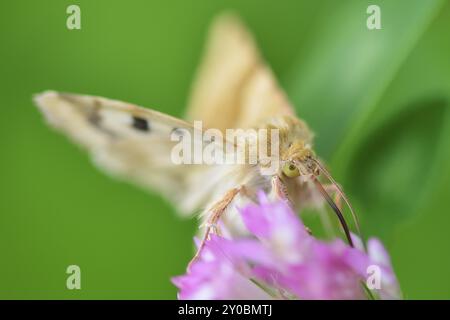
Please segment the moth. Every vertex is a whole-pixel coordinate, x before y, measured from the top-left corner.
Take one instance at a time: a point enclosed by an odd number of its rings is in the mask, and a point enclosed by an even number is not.
[[[341,198],[348,205],[358,226],[355,214],[345,194],[318,159],[312,149],[313,135],[305,122],[297,117],[285,94],[279,87],[271,70],[266,64],[260,54],[253,38],[241,21],[235,15],[225,14],[215,19],[210,30],[203,62],[200,67],[192,91],[186,114],[186,119],[182,120],[160,112],[128,103],[101,97],[49,91],[36,95],[34,100],[50,125],[65,134],[76,143],[87,149],[96,165],[110,175],[133,182],[149,190],[160,193],[174,205],[181,214],[201,213],[203,235],[196,257],[211,233],[228,232],[232,234],[246,233],[236,211],[236,206],[255,199],[260,189],[275,198],[287,201],[296,209],[312,205],[319,201],[327,202],[337,215],[349,244],[353,246],[349,228],[343,216],[340,206]],[[263,163],[226,165],[186,164],[176,164],[170,159],[175,143],[171,138],[172,133],[182,131],[194,134],[195,128],[192,122],[197,120],[201,120],[204,128],[214,128],[223,132],[230,128],[277,128],[279,133],[279,169],[271,175],[262,175]]]

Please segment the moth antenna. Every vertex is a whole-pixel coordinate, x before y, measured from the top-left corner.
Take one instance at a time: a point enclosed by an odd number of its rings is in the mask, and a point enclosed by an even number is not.
[[[336,189],[338,193],[345,202],[350,210],[357,232],[360,238],[362,239],[362,234],[358,217],[355,212],[347,197],[343,191],[331,175],[320,162],[316,159],[312,159],[317,165],[329,181],[333,184]]]
[[[319,191],[334,211],[338,217],[339,220],[343,228],[346,237],[348,242],[351,247],[354,247],[354,245],[351,237],[350,230],[341,211],[340,210],[320,183],[314,175],[312,179]]]

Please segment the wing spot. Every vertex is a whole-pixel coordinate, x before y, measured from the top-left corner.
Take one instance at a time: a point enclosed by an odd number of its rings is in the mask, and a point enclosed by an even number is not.
[[[133,122],[132,126],[136,129],[142,131],[149,132],[150,130],[149,122],[145,119],[139,117],[133,116]]]
[[[99,116],[98,110],[93,110],[88,116],[88,121],[95,126],[99,126],[101,119],[100,114]]]

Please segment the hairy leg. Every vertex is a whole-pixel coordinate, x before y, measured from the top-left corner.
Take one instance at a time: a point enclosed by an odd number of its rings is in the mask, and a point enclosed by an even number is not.
[[[215,203],[208,211],[209,215],[206,224],[206,228],[205,233],[201,241],[196,253],[189,263],[188,270],[189,270],[192,263],[196,261],[199,257],[207,241],[210,237],[210,233],[220,234],[220,231],[217,225],[221,217],[226,211],[229,206],[236,196],[245,189],[242,185],[241,187],[232,189],[227,192],[222,199]]]
[[[289,197],[289,196],[286,185],[283,182],[279,176],[275,175],[272,179],[271,182],[272,188],[270,196],[274,199],[277,200],[281,200],[286,201],[293,209],[293,205]]]

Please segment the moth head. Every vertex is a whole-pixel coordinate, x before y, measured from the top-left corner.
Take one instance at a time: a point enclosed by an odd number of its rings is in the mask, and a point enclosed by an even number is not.
[[[335,189],[338,195],[344,200],[351,212],[357,231],[357,233],[361,235],[358,219],[347,197],[339,186],[330,174],[316,157],[309,144],[306,143],[302,140],[296,140],[288,144],[286,149],[283,154],[281,170],[284,176],[285,176],[289,179],[303,176],[313,182],[317,189],[339,218],[344,231],[350,245],[353,246],[353,242],[350,234],[350,230],[340,208],[332,199],[319,180],[319,176],[323,175]]]
[[[310,145],[302,140],[296,140],[298,141],[289,142],[286,149],[282,154],[282,163],[281,170],[284,175],[289,178],[295,178],[301,176],[308,176],[312,175],[317,176],[320,172],[319,168],[316,162],[314,161],[315,155]]]
[[[316,165],[310,160],[315,157],[315,155],[311,146],[313,135],[307,126],[305,122],[295,117],[283,115],[285,116],[282,116],[271,118],[266,126],[267,129],[277,129],[279,134],[279,167],[278,175],[293,178],[309,175],[313,173],[317,173]]]

